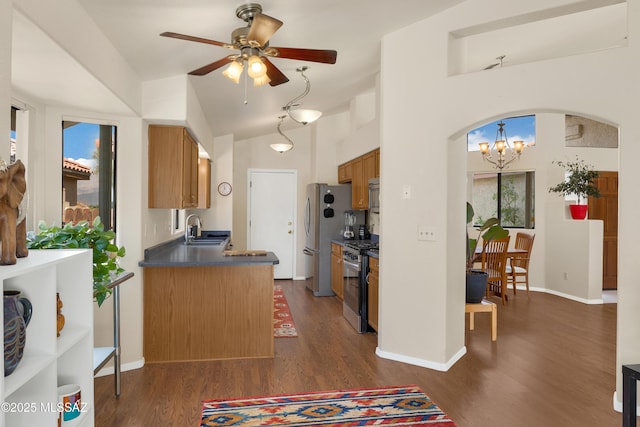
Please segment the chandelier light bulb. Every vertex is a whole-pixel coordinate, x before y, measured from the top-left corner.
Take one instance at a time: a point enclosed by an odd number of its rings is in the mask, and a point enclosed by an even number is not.
[[[244,66],[242,62],[235,60],[228,66],[222,74],[237,84],[238,84],[244,68]]]
[[[267,71],[266,66],[262,61],[258,55],[252,55],[248,60],[248,75],[254,79],[259,78],[265,76]]]
[[[306,125],[315,121],[321,117],[322,114],[323,113],[317,110],[299,109],[290,109],[286,111],[290,117],[295,121],[304,125]]]
[[[266,74],[261,77],[258,77],[254,78],[254,87],[259,87],[269,83],[271,80],[268,76],[267,74]]]

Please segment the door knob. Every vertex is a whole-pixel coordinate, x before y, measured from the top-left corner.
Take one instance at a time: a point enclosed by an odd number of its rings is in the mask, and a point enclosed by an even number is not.
[[[288,230],[288,234],[292,234],[292,230]]]

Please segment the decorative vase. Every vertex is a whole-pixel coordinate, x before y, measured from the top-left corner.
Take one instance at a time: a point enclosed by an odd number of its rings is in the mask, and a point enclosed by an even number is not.
[[[15,370],[23,356],[24,348],[26,340],[26,328],[30,321],[32,313],[32,306],[30,301],[26,298],[21,296],[21,292],[14,290],[5,290],[3,293],[4,305],[4,377],[8,376]]]
[[[588,205],[583,205],[573,204],[569,206],[572,218],[578,220],[584,220],[586,217],[588,209]]]
[[[480,303],[483,299],[486,293],[488,277],[488,274],[481,270],[473,269],[466,272],[466,303]]]
[[[65,324],[65,318],[63,314],[62,315],[62,310],[63,304],[60,298],[59,293],[56,293],[57,318],[57,337],[59,337],[60,333],[63,328]]]

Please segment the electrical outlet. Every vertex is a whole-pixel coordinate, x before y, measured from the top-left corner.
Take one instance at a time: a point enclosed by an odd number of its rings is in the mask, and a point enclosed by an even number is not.
[[[434,227],[420,226],[418,228],[418,240],[421,241],[436,241],[437,239],[437,235],[436,231]]]

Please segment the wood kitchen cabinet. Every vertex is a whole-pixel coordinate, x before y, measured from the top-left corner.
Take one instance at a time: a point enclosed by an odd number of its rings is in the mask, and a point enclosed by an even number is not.
[[[340,244],[332,243],[331,260],[331,288],[332,290],[340,300],[343,300],[343,287],[344,283],[343,264],[343,248]]]
[[[379,258],[369,257],[369,264],[368,287],[368,323],[374,330],[378,331],[378,318],[379,296]]]
[[[181,209],[198,207],[198,145],[185,127],[162,125],[149,125],[149,140],[148,159],[149,165],[148,178],[148,208],[172,208]]]
[[[198,158],[198,208],[210,208],[211,204],[211,161],[206,158]]]
[[[351,182],[352,180],[353,175],[351,162],[346,163],[338,166],[338,181],[340,184],[347,183]]]
[[[379,177],[380,150],[378,149],[372,151],[343,164],[338,166],[338,179],[339,183],[352,183],[352,209],[357,210],[364,210],[368,209],[368,181],[372,178]]]

